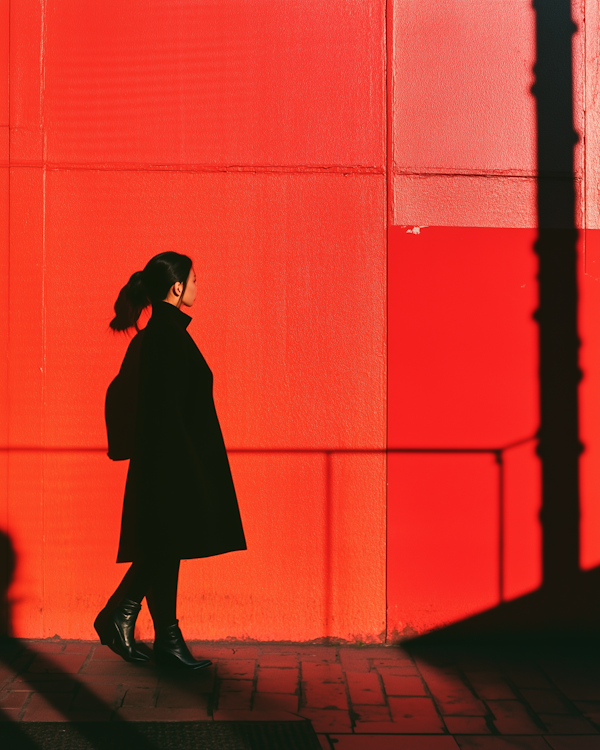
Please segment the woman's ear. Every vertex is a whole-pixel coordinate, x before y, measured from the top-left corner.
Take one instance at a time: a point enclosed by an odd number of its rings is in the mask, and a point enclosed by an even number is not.
[[[183,285],[181,282],[177,282],[173,285],[172,290],[172,292],[174,296],[178,298],[181,294],[183,290]]]

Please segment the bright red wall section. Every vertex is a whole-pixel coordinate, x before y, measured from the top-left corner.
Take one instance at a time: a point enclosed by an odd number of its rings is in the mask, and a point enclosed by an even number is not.
[[[200,2],[47,0],[0,1],[0,285],[1,471],[0,531],[7,531],[19,559],[11,591],[11,629],[17,636],[93,638],[92,619],[125,570],[115,563],[126,464],[107,460],[103,416],[104,395],[129,343],[107,329],[118,290],[155,253],[173,248],[193,255],[201,288],[190,330],[215,372],[215,393],[248,539],[249,551],[183,564],[179,617],[189,638],[383,640],[443,626],[532,591],[541,583],[540,476],[535,437],[539,419],[537,328],[532,316],[537,304],[536,193],[540,179],[558,185],[555,175],[537,175],[534,97],[535,13],[530,0],[393,0],[204,0]],[[576,225],[581,228],[579,280],[581,475],[581,566],[600,565],[600,241],[597,58],[600,18],[596,3],[573,2],[573,123],[580,136],[575,152]],[[140,635],[151,636],[150,621],[143,611]]]
[[[388,479],[388,626],[392,636],[422,631],[458,620],[536,588],[541,583],[541,562],[539,462],[535,454],[538,408],[537,327],[532,317],[537,305],[535,230],[445,227],[428,227],[415,234],[410,227],[392,227],[389,236]]]
[[[326,2],[130,3],[46,2],[23,1],[11,8],[10,168],[10,253],[3,252],[2,263],[10,269],[9,325],[8,427],[8,495],[0,519],[18,554],[17,574],[10,591],[13,631],[17,636],[93,638],[92,620],[127,568],[115,564],[126,464],[108,461],[103,419],[104,395],[121,362],[128,340],[107,330],[120,286],[155,253],[173,249],[191,254],[198,272],[200,290],[190,330],[215,373],[215,397],[230,457],[248,541],[248,551],[183,564],[179,614],[186,637],[303,641],[327,636],[378,641],[385,636],[385,100],[383,3]],[[150,622],[144,611],[140,634],[151,636]]]

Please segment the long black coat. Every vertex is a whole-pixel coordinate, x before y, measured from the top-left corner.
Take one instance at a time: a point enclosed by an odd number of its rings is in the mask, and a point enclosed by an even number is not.
[[[153,306],[153,313],[146,327],[130,345],[130,349],[139,351],[138,397],[131,459],[126,484],[120,542],[117,562],[129,562],[148,555],[167,554],[183,559],[206,557],[247,548],[227,455],[213,400],[213,375],[207,363],[186,329],[191,318],[173,305],[161,302]]]

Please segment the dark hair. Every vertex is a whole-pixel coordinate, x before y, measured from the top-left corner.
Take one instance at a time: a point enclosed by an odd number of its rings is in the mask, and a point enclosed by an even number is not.
[[[138,321],[141,312],[149,305],[164,300],[174,283],[181,282],[184,286],[184,291],[192,265],[192,260],[188,256],[174,252],[165,252],[155,256],[150,260],[142,271],[135,272],[120,292],[114,306],[116,315],[110,323],[110,327],[115,331],[123,331],[133,327],[139,332]]]

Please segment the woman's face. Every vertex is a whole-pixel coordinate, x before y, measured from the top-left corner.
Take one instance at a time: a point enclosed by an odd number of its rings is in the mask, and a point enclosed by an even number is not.
[[[189,273],[184,293],[182,299],[182,304],[190,308],[194,303],[196,296],[197,292],[196,281],[196,276],[193,266]]]

